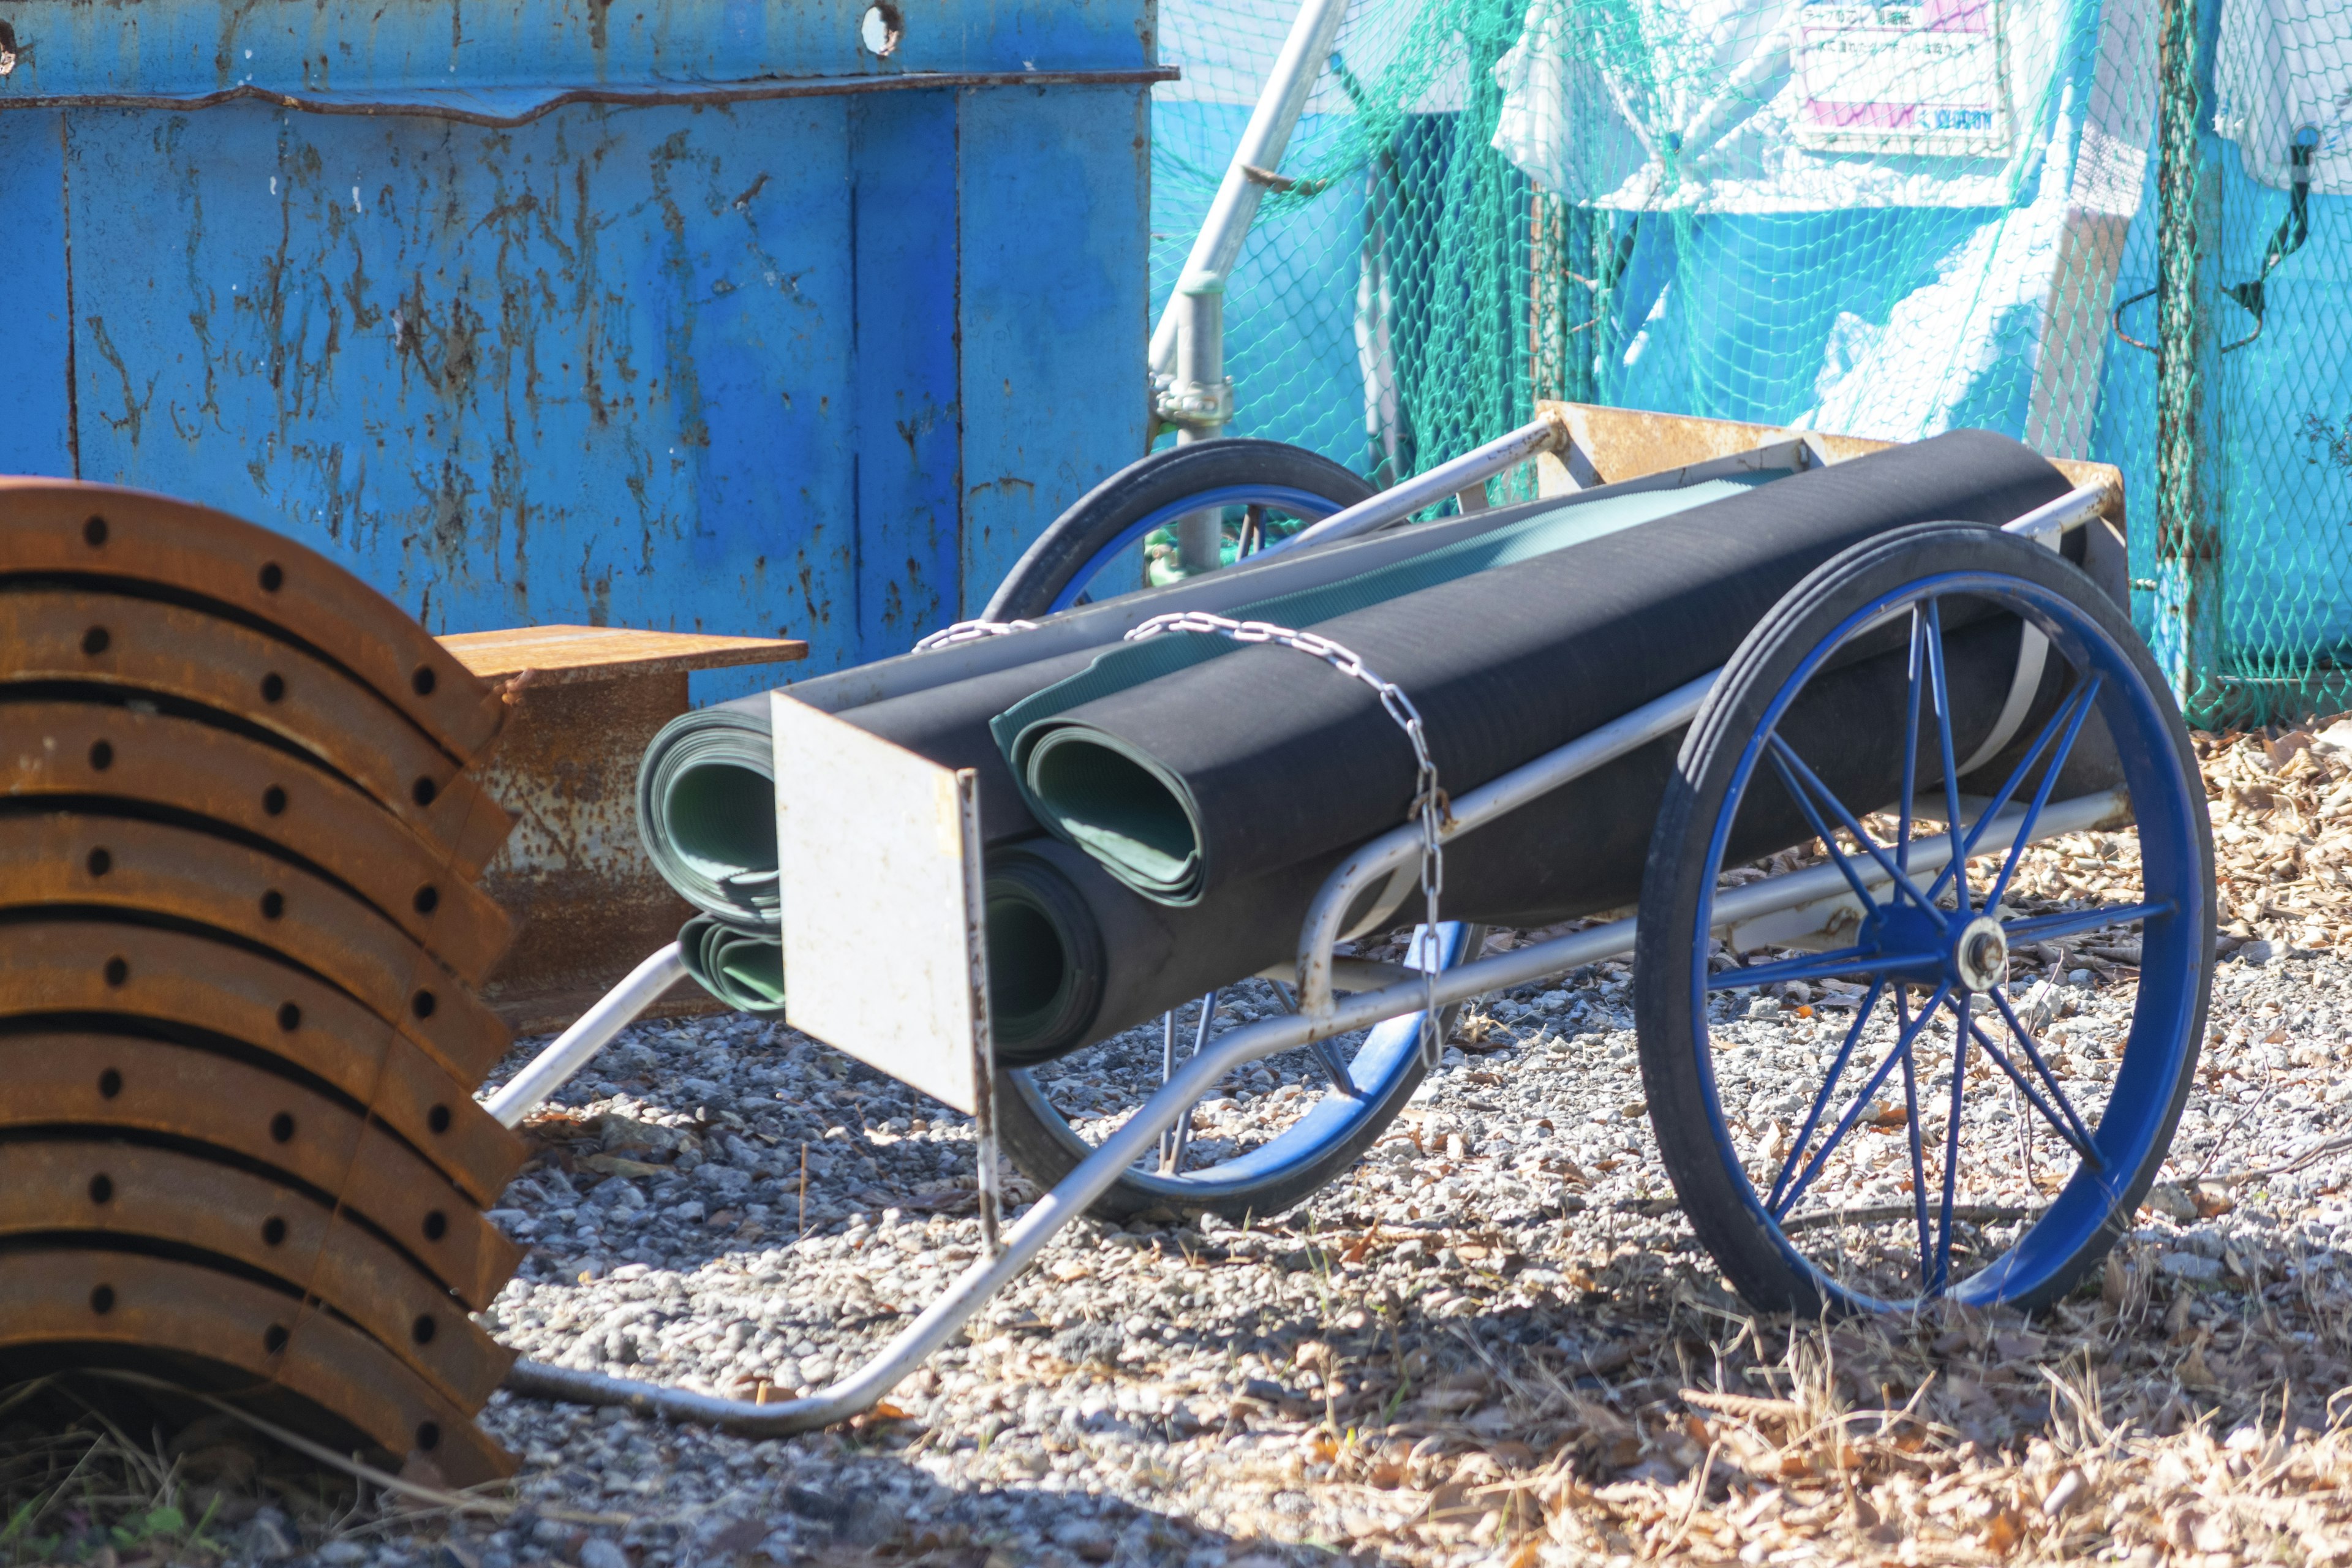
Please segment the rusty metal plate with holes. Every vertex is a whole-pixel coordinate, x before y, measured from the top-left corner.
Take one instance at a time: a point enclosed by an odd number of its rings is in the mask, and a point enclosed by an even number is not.
[[[279,534],[205,507],[128,489],[41,479],[0,479],[0,575],[67,574],[131,580],[210,599],[275,626],[341,666],[456,759],[470,763],[491,746],[505,718],[504,706],[494,687],[472,675],[404,612],[342,567]]]
[[[68,682],[132,689],[121,694],[155,693],[223,712],[286,741],[340,773],[457,858],[485,853],[504,839],[505,817],[457,763],[362,684],[298,647],[211,614],[120,595],[9,584],[0,583],[0,683]]]
[[[467,1085],[407,1037],[309,976],[255,952],[181,932],[94,920],[11,925],[0,942],[0,1020],[49,1016],[131,1020],[129,1032],[208,1033],[272,1055],[363,1106],[478,1202],[490,1205],[530,1155],[529,1143],[483,1110]]]
[[[83,1030],[37,1029],[0,1035],[0,1130],[107,1129],[198,1143],[262,1165],[345,1205],[476,1310],[488,1305],[520,1260],[521,1250],[486,1219],[471,1199],[387,1131],[326,1096],[251,1063],[181,1045]]]
[[[0,814],[0,909],[77,904],[163,915],[200,923],[259,943],[328,978],[391,1022],[405,1013],[435,1013],[458,983],[475,982],[495,963],[498,953],[433,955],[347,891],[292,864],[240,844],[174,825],[77,812]]]
[[[457,1301],[365,1227],[339,1219],[331,1205],[268,1177],[179,1152],[121,1142],[46,1140],[0,1142],[0,1247],[38,1235],[102,1246],[110,1238],[134,1238],[205,1253],[264,1274],[318,1300],[359,1326],[453,1403],[478,1408],[498,1385],[517,1355],[489,1338]]]
[[[217,1395],[340,1447],[355,1433],[399,1465],[405,1456],[423,1453],[453,1486],[472,1486],[502,1479],[518,1468],[515,1459],[473,1424],[473,1410],[443,1396],[365,1334],[293,1295],[225,1271],[123,1251],[45,1247],[8,1252],[0,1271],[0,1362],[17,1373],[47,1369],[44,1347],[59,1347],[66,1364],[89,1364],[85,1347],[106,1345],[134,1370]],[[321,1428],[321,1414],[351,1429]]]
[[[636,780],[644,752],[658,730],[689,707],[689,671],[793,661],[806,656],[806,644],[793,640],[650,632],[605,627],[548,626],[451,636],[444,644],[478,676],[509,679],[512,709],[496,754],[475,772],[485,792],[520,817],[515,832],[484,876],[485,889],[521,922],[515,944],[484,991],[484,1001],[520,1031],[566,1026],[652,952],[671,942],[692,910],[664,881],[643,849],[636,821]],[[724,1009],[689,980],[649,1010],[659,1015]]]
[[[378,1113],[404,1131],[409,1110],[403,1109],[402,1085],[414,1085],[425,1116],[438,1100],[421,1088],[440,1073],[471,1092],[512,1043],[504,1027],[465,992],[457,992],[424,1019],[408,1012],[392,1025],[318,977],[267,954],[188,932],[91,917],[48,918],[8,924],[0,939],[0,1015],[84,1010],[184,1021],[278,1053],[341,1083],[320,1065],[341,1055],[364,1066],[354,1071],[373,1072],[385,1037],[393,1040]],[[503,1142],[476,1138],[466,1117],[452,1116],[448,1161],[468,1170],[492,1170],[505,1158]],[[313,1032],[323,1043],[287,1043],[282,1037]],[[399,1065],[404,1052],[426,1058],[418,1069]]]
[[[513,939],[512,921],[495,901],[468,879],[470,871],[332,773],[299,763],[282,751],[229,730],[179,717],[103,705],[35,701],[0,704],[0,804],[60,795],[130,801],[199,816],[252,835],[349,886],[411,937],[436,951],[503,951]]]

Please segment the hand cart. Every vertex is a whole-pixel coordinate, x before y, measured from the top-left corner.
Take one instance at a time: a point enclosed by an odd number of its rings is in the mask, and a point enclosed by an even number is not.
[[[986,1252],[876,1358],[826,1390],[758,1405],[525,1361],[508,1380],[516,1391],[773,1435],[821,1427],[872,1405],[1084,1212],[1277,1212],[1344,1171],[1402,1109],[1427,1069],[1425,1016],[1629,954],[1647,1110],[1685,1213],[1733,1283],[1758,1307],[1817,1312],[1900,1310],[1935,1300],[2032,1309],[2074,1288],[2124,1230],[2163,1161],[2192,1079],[2213,964],[2212,854],[2194,752],[2165,679],[2101,579],[2120,584],[2122,494],[2112,468],[2066,464],[2077,489],[2000,529],[1937,522],[1894,531],[1843,553],[1785,596],[1725,666],[1452,800],[1449,819],[1402,826],[1360,847],[1329,875],[1299,935],[1292,1010],[1213,1034],[1213,996],[1184,1056],[1171,1018],[1157,1090],[1098,1141],[1028,1071],[993,1068],[973,784],[781,692],[773,698],[785,940],[793,1025],[976,1116]],[[1150,458],[1105,482],[1038,541],[976,624],[858,676],[864,701],[1115,640],[1155,615],[1214,613],[1264,595],[1265,572],[1312,574],[1317,545],[1397,525],[1453,496],[1477,510],[1487,479],[1533,458],[1549,493],[1616,480],[1668,488],[1744,468],[1801,469],[1870,448],[1853,439],[1553,405],[1525,429],[1375,497],[1342,469],[1269,442],[1202,442]],[[1342,943],[1394,918],[1426,853],[1647,743],[1685,731],[1634,912],[1484,957],[1477,927],[1423,921],[1400,965],[1342,954]],[[1907,679],[1895,711],[1850,715],[1903,754],[1900,800],[1840,800],[1778,728],[1798,699],[1867,638],[1908,650]],[[1229,1159],[1186,1162],[1192,1110],[1236,1068],[1299,1049],[1316,1051],[1329,1089],[1272,1138]],[[1993,737],[1958,753],[1944,679],[1942,616],[1958,603],[2021,619],[2017,676]],[[515,1125],[684,973],[674,946],[654,954],[488,1102]],[[1189,531],[1195,561],[1206,513],[1240,553],[1288,552],[1292,562],[1096,599],[1155,531]],[[1800,802],[1815,838],[1752,866],[1726,861],[1745,804],[1770,780]],[[995,1237],[997,1141],[1051,1192]],[[2097,994],[2057,983],[2083,952],[2137,982]],[[2027,989],[2009,978],[2015,954],[2038,959],[2052,978]],[[2027,700],[2055,682],[2056,708],[2026,734]],[[2018,758],[1984,794],[1961,793],[1999,757]],[[2056,548],[2075,530],[2091,533],[2080,569]]]

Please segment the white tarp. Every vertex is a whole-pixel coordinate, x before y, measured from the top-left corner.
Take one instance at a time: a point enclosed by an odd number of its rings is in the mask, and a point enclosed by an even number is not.
[[[2340,0],[2224,0],[2216,64],[2217,130],[2239,145],[2248,174],[2265,184],[2283,191],[2291,185],[2291,141],[2306,126],[2319,133],[2311,163],[2311,188],[2321,195],[2352,194],[2352,6]]]
[[[2000,206],[2016,199],[2055,110],[2052,80],[2074,0],[1621,0],[1626,26],[1604,37],[1576,0],[1533,0],[1521,40],[1496,68],[1507,100],[1494,144],[1548,191],[1611,207],[1752,213],[1836,210],[1859,206]]]

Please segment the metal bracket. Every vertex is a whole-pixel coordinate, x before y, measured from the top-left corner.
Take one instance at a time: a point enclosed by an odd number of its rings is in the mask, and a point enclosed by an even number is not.
[[[1233,383],[1229,377],[1209,384],[1189,382],[1179,384],[1171,378],[1153,389],[1153,414],[1161,423],[1181,428],[1216,429],[1231,423],[1235,405]]]

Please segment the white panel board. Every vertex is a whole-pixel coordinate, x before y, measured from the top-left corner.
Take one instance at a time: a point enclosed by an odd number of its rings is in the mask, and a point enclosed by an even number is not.
[[[982,888],[975,775],[947,769],[779,692],[772,696],[788,1023],[966,1113],[977,1114],[988,1053]]]

